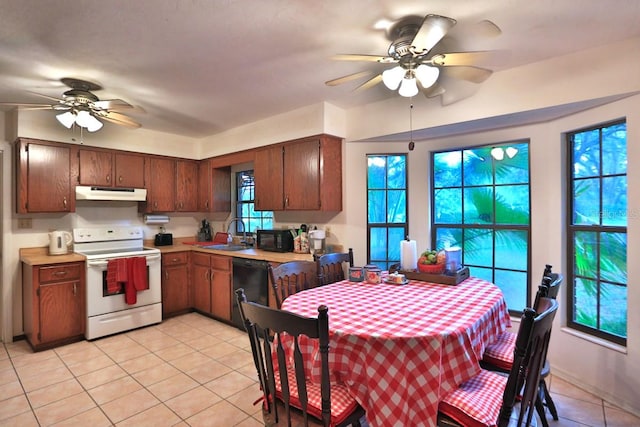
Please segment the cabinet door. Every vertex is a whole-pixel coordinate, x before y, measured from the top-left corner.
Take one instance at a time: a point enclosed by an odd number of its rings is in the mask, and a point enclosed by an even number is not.
[[[282,146],[278,145],[269,148],[257,150],[255,154],[254,168],[255,190],[255,210],[266,210],[281,211],[284,207],[283,172],[283,150]]]
[[[231,176],[232,172],[230,167],[224,167],[222,168],[215,168],[211,170],[211,175],[213,187],[212,212],[216,212],[231,213]]]
[[[194,161],[178,160],[176,162],[176,200],[175,211],[192,212],[198,211],[198,163]]]
[[[194,308],[205,313],[211,313],[211,270],[209,266],[196,265],[192,265],[192,280],[193,302]]]
[[[70,281],[54,282],[40,285],[39,290],[40,330],[39,342],[50,342],[84,334],[85,317],[84,314],[84,290],[79,280]]]
[[[198,168],[198,206],[197,208],[198,212],[210,212],[212,207],[211,201],[213,194],[212,178],[211,173],[211,166],[209,160],[204,160],[199,163]]]
[[[144,173],[144,156],[118,153],[115,156],[115,180],[114,185],[118,187],[135,188],[145,188]]]
[[[150,187],[148,193],[148,197],[149,203],[148,210],[152,212],[171,212],[175,210],[175,191],[176,185],[175,164],[175,160],[171,159],[157,158],[150,158]]]
[[[79,166],[79,174],[78,179],[80,185],[88,185],[105,186],[109,187],[114,185],[112,176],[113,166],[113,156],[112,152],[81,149],[78,150]]]
[[[29,140],[20,142],[17,152],[18,158],[18,181],[16,209],[18,213],[53,212],[71,212],[75,209],[74,200],[71,196],[70,161],[70,148],[66,146],[41,144]]]
[[[212,270],[212,280],[211,309],[213,315],[221,319],[231,321],[231,299],[232,277],[231,269],[232,261],[232,257],[217,255],[211,255],[210,261]]]
[[[288,210],[319,210],[321,206],[320,201],[320,145],[319,140],[315,139],[284,145],[284,208]]]
[[[189,267],[188,262],[189,256],[189,252],[177,252],[162,254],[162,307],[164,316],[185,311],[191,307],[189,296]]]
[[[231,320],[231,273],[228,271],[216,270],[212,270],[213,274],[212,281],[212,294],[211,311],[213,315],[221,319],[229,321]]]

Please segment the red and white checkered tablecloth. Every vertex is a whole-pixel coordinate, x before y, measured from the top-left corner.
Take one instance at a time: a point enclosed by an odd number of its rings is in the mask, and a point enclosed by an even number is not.
[[[437,284],[411,280],[407,285],[357,283],[344,281],[300,292],[285,299],[281,308],[305,316],[317,316],[317,307],[322,304],[329,306],[330,338],[330,368],[333,381],[344,383],[367,412],[367,419],[372,427],[436,426],[438,403],[442,397],[480,371],[479,362],[486,346],[510,325],[510,319],[503,295],[499,288],[489,282],[472,277],[455,286]],[[311,378],[319,378],[319,365],[307,366],[311,373]],[[317,354],[317,349],[307,343],[301,350],[309,354]]]

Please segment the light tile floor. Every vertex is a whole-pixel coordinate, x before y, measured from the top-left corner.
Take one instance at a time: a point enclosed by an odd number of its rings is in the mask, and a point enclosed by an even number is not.
[[[7,344],[0,347],[0,426],[151,426],[155,427],[172,426],[262,426],[260,406],[252,403],[260,396],[247,336],[237,329],[195,313],[166,320],[161,324],[91,341],[84,341],[33,354],[25,340]],[[557,378],[550,378],[550,389],[560,415],[560,421],[550,421],[550,427],[601,426],[640,426],[640,419]]]

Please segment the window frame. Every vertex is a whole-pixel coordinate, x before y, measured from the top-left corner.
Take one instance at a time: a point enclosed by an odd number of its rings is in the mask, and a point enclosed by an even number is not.
[[[442,249],[444,248],[436,248],[438,229],[460,229],[463,233],[467,230],[482,229],[491,229],[493,233],[492,238],[495,243],[496,232],[503,230],[526,231],[527,247],[526,262],[527,266],[526,270],[512,269],[501,267],[496,267],[495,244],[493,246],[492,262],[490,267],[481,266],[481,268],[491,269],[492,283],[496,283],[496,271],[505,271],[524,272],[526,276],[525,304],[522,308],[514,307],[509,307],[509,313],[514,316],[520,316],[525,307],[531,306],[532,300],[532,278],[533,274],[532,267],[532,227],[533,209],[531,201],[531,158],[530,153],[531,141],[529,137],[515,140],[505,141],[430,151],[430,223],[431,237],[430,242],[431,248]],[[514,185],[512,184],[496,184],[495,173],[495,163],[499,161],[490,156],[492,163],[492,175],[491,186],[494,190],[493,211],[494,218],[492,223],[465,223],[464,217],[465,207],[465,199],[463,195],[461,202],[462,219],[460,223],[453,224],[449,223],[436,223],[436,217],[435,158],[436,154],[455,152],[460,151],[462,156],[464,151],[508,146],[517,144],[526,144],[529,153],[527,161],[528,181],[527,179],[528,195],[529,217],[527,224],[506,224],[496,223],[495,194],[495,188],[505,185]],[[464,184],[464,157],[461,161],[462,173],[460,188],[464,195],[465,188],[474,188]],[[464,264],[464,246],[463,249],[463,266]],[[470,269],[474,267],[469,264]]]
[[[272,225],[274,220],[274,215],[273,211],[255,211],[255,182],[254,180],[250,191],[253,195],[253,199],[247,200],[240,200],[241,190],[246,187],[240,183],[240,178],[242,174],[250,174],[253,181],[254,179],[254,169],[243,169],[235,172],[235,198],[234,202],[235,208],[235,217],[241,219],[245,225],[247,235],[254,233],[258,229],[264,229],[265,219],[271,219]],[[250,211],[260,215],[250,217],[244,216],[242,206],[246,205],[253,205],[253,209],[250,208]],[[239,222],[236,222],[233,232],[234,235],[239,235],[243,234],[243,230],[240,230],[240,226]],[[251,227],[252,223],[256,221],[260,222],[253,230]]]
[[[368,153],[365,158],[366,164],[366,207],[365,212],[366,218],[367,238],[366,242],[367,248],[367,264],[375,264],[379,266],[387,268],[394,263],[399,263],[401,259],[389,259],[389,229],[403,229],[403,238],[408,235],[409,225],[409,158],[408,153],[404,152],[399,153]],[[401,223],[391,223],[387,222],[381,223],[369,223],[369,191],[373,189],[369,187],[369,159],[372,157],[384,157],[386,158],[400,156],[404,157],[404,162],[405,184],[404,188],[405,210],[405,222]],[[371,233],[373,228],[384,228],[386,231],[386,259],[371,259]],[[385,178],[385,200],[388,200],[387,193],[389,191],[388,182]],[[386,160],[386,166],[388,166],[388,160]],[[376,187],[375,190],[382,190]],[[398,241],[398,251],[400,246]],[[399,189],[390,189],[394,191]],[[379,265],[383,263],[386,265]]]
[[[576,134],[599,130],[600,159],[602,159],[602,129],[621,124],[625,124],[625,132],[627,123],[626,117],[570,131],[565,133],[566,159],[567,163],[566,176],[566,210],[567,214],[565,219],[566,233],[566,259],[567,271],[565,275],[565,279],[567,290],[565,321],[567,327],[597,338],[626,347],[629,329],[628,318],[629,305],[627,297],[626,304],[627,321],[626,326],[626,336],[623,337],[601,330],[599,326],[595,328],[574,321],[576,292],[575,288],[577,279],[574,252],[575,254],[575,234],[579,232],[594,232],[599,234],[606,233],[624,233],[627,237],[627,248],[628,246],[628,217],[626,226],[612,226],[588,224],[574,224],[574,184],[577,180],[573,177],[574,163],[574,143],[573,138]],[[596,274],[598,293],[598,298],[596,303],[598,320],[601,316],[601,301],[600,297],[601,281],[601,271],[598,265]],[[602,187],[599,191],[598,207],[602,213]],[[611,176],[602,173],[602,166],[598,175],[592,176],[601,179],[606,176]],[[627,198],[628,196],[628,166],[625,174],[627,186]],[[625,285],[628,292],[629,286],[628,279]],[[628,138],[626,142],[628,148]]]

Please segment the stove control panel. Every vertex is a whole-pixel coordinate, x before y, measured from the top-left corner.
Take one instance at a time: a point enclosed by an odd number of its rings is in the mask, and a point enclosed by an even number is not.
[[[98,242],[126,240],[141,240],[144,238],[142,227],[130,226],[119,226],[115,227],[82,228],[77,228],[73,230],[73,235],[75,243]]]

